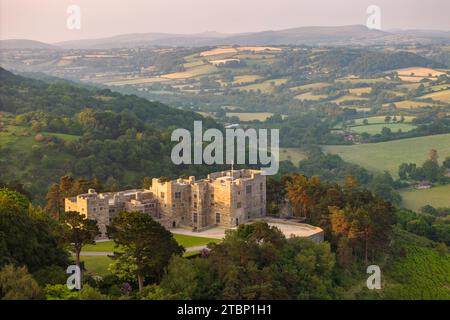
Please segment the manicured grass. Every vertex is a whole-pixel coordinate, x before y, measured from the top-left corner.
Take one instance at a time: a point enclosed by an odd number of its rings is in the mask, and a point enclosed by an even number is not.
[[[115,243],[112,241],[107,241],[103,242],[97,242],[96,244],[92,245],[84,245],[82,251],[89,252],[112,252],[117,251],[115,252],[122,250],[119,248],[115,247]]]
[[[423,162],[428,159],[428,154],[430,149],[437,149],[441,162],[446,156],[450,156],[450,134],[438,135],[398,140],[379,143],[366,144],[347,146],[323,146],[325,152],[339,155],[345,160],[349,162],[355,163],[371,171],[375,171],[382,172],[386,170],[390,172],[393,176],[397,176],[399,166],[403,163],[415,163],[421,166]]]
[[[298,165],[298,163],[302,160],[306,159],[306,155],[304,152],[297,148],[280,148],[280,153],[279,151],[280,157],[280,161],[284,161],[287,160],[291,161],[294,165]]]
[[[385,127],[389,128],[393,132],[397,132],[400,130],[403,132],[407,132],[412,130],[416,128],[416,126],[410,124],[402,123],[390,123],[388,124],[375,124],[356,126],[352,127],[351,130],[357,133],[367,133],[371,135],[377,134],[381,133],[383,128]]]
[[[265,121],[265,120],[273,115],[273,113],[266,112],[246,113],[231,112],[227,112],[225,116],[230,117],[237,116],[240,120],[241,121],[255,121],[253,120]]]
[[[82,256],[80,261],[84,261],[84,264],[88,274],[95,275],[104,276],[109,274],[108,268],[111,263],[112,263],[112,259],[110,257],[104,256]]]
[[[439,186],[428,189],[419,190],[411,189],[401,191],[400,193],[403,199],[402,206],[415,211],[419,211],[422,207],[426,205],[430,205],[434,207],[450,207],[450,185],[446,185],[444,186]]]
[[[201,237],[185,235],[177,234],[173,234],[174,237],[177,242],[181,245],[186,248],[199,246],[208,244],[209,243],[213,242],[214,243],[218,243],[222,241],[220,239],[216,239]]]
[[[199,246],[208,244],[208,243],[212,242],[216,243],[222,241],[219,239],[214,239],[210,238],[193,236],[177,234],[173,234],[175,240],[181,245],[186,248]],[[115,245],[113,241],[107,241],[103,242],[99,242],[94,245],[87,245],[83,246],[83,251],[88,252],[110,252],[119,251],[120,253],[120,248],[115,248]]]

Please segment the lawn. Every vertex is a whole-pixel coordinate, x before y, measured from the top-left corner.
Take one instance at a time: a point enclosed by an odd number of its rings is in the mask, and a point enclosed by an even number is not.
[[[354,145],[350,146],[323,146],[324,152],[340,155],[346,161],[355,163],[371,171],[382,172],[386,170],[390,172],[393,176],[397,176],[399,166],[403,163],[414,163],[421,165],[428,157],[429,149],[437,149],[441,162],[446,156],[450,156],[450,134],[438,135],[398,140],[379,143]]]
[[[109,274],[108,268],[112,260],[110,257],[104,256],[82,256],[80,261],[83,261],[86,269],[89,274],[103,276]]]
[[[440,186],[434,187],[430,189],[418,190],[412,189],[404,190],[400,192],[403,200],[402,205],[407,208],[412,210],[419,211],[422,207],[426,205],[430,205],[434,207],[450,207],[450,185],[446,185],[444,186]]]
[[[397,132],[400,130],[403,132],[407,132],[412,130],[416,128],[416,126],[410,124],[404,123],[390,123],[388,124],[374,124],[355,126],[351,128],[353,132],[360,133],[367,133],[371,135],[377,134],[381,133],[383,128],[385,127],[389,128],[393,132]]]
[[[253,120],[265,121],[265,120],[273,115],[273,113],[265,112],[247,113],[227,112],[225,116],[230,117],[236,116],[238,117],[240,121],[255,121]]]
[[[181,245],[186,248],[199,246],[208,244],[208,243],[212,242],[216,243],[222,240],[209,238],[192,236],[177,234],[173,234],[176,241]],[[120,249],[114,248],[115,246],[113,241],[106,241],[104,242],[99,242],[94,245],[87,245],[83,246],[83,251],[88,252],[107,252],[120,251]]]

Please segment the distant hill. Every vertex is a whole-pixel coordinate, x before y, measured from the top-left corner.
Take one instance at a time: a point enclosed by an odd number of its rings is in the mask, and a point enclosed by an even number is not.
[[[405,31],[401,30],[386,31],[372,30],[362,25],[323,27],[319,26],[294,28],[274,31],[270,30],[259,32],[228,35],[211,32],[196,34],[177,34],[155,33],[129,34],[121,35],[105,38],[59,42],[54,45],[68,49],[102,49],[159,46],[203,46],[226,45],[348,45],[368,45],[422,43],[450,43],[450,32],[446,31],[412,30]]]
[[[54,45],[49,44],[37,41],[24,39],[10,39],[8,40],[0,40],[0,49],[48,49],[55,50],[60,49],[60,48]]]
[[[342,46],[349,45],[372,45],[395,44],[409,44],[413,43],[430,44],[438,43],[445,44],[450,44],[450,31],[428,30],[392,30],[386,31],[372,30],[362,25],[353,25],[349,26],[331,26],[327,27],[321,26],[302,27],[280,30],[270,30],[258,32],[233,34],[223,34],[215,32],[208,32],[193,34],[147,33],[126,34],[103,38],[66,41],[51,44],[30,40],[20,39],[0,40],[0,49],[106,49],[163,46],[172,46],[191,47],[225,45],[312,45],[329,46],[338,45]]]

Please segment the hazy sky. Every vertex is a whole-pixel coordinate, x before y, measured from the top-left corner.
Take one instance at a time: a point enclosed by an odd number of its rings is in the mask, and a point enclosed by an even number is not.
[[[0,0],[0,39],[23,38],[51,42],[88,38],[95,38],[127,33],[161,32],[174,33],[198,33],[208,31],[216,31],[224,33],[231,33],[280,29],[303,26],[326,26],[360,24],[365,24],[367,19],[366,9],[371,4],[381,7],[382,29],[402,28],[407,29],[433,29],[450,30],[450,0],[268,0],[57,0]],[[72,4],[77,5],[81,8],[81,30],[70,30],[66,27],[67,7]]]

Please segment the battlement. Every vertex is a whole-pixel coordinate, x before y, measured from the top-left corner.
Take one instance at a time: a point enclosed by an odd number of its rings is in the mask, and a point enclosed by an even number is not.
[[[121,211],[139,211],[149,214],[168,228],[181,227],[188,227],[195,231],[218,225],[228,227],[233,227],[250,219],[264,217],[266,213],[266,180],[259,170],[242,169],[210,173],[206,179],[198,180],[193,176],[172,180],[152,179],[152,185],[150,189],[135,189],[113,192],[98,193],[92,188],[86,193],[65,199],[65,211],[78,211],[91,219],[97,220],[102,234],[106,235],[106,227],[117,213]]]

